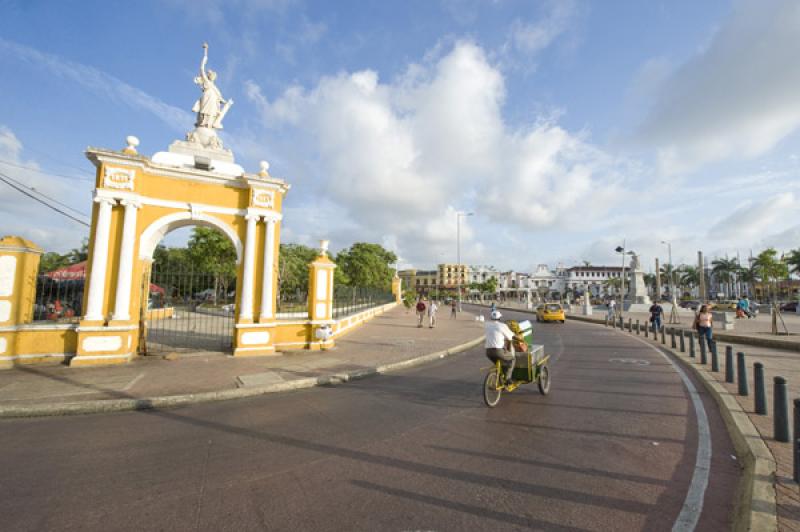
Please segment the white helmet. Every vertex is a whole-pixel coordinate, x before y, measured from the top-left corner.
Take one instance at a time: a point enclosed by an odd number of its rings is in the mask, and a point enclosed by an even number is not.
[[[495,310],[496,311],[492,311],[490,316],[492,320],[499,320],[502,316],[502,315],[499,311]]]

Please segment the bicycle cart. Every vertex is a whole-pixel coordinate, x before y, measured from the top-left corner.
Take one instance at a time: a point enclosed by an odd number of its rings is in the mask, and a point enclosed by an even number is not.
[[[523,337],[527,346],[525,351],[515,352],[515,364],[512,374],[511,382],[506,381],[505,372],[499,359],[489,370],[484,381],[483,395],[486,405],[491,408],[495,407],[499,402],[503,392],[512,392],[520,386],[525,384],[536,383],[541,394],[548,395],[550,388],[549,355],[544,355],[544,346],[530,343],[532,339],[532,326],[528,320],[518,323],[516,334]]]

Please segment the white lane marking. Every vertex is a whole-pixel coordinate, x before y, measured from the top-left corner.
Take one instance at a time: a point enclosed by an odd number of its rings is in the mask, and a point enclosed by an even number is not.
[[[681,511],[672,528],[673,532],[689,532],[695,530],[702,511],[705,492],[708,485],[712,452],[710,429],[706,412],[696,388],[683,370],[667,355],[652,345],[639,338],[633,338],[657,352],[670,363],[680,376],[690,395],[697,419],[698,425],[698,447],[694,473]]]
[[[142,372],[128,383],[127,385],[123,387],[121,391],[126,391],[132,388],[145,374],[145,372]]]

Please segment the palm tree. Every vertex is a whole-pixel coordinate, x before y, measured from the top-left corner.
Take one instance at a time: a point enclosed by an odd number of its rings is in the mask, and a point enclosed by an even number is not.
[[[735,259],[719,258],[712,261],[712,272],[715,276],[721,289],[723,287],[723,283],[727,285],[724,290],[719,290],[725,292],[727,298],[731,298],[731,285],[734,275],[738,268],[738,264]]]
[[[622,280],[620,277],[612,277],[603,282],[606,288],[606,292],[610,294],[612,291],[619,292],[621,288]]]
[[[788,266],[782,259],[777,256],[777,251],[773,248],[768,248],[758,255],[753,263],[754,274],[760,279],[763,285],[772,287],[772,297],[775,298],[777,288],[776,284],[778,280],[788,276]]]
[[[679,282],[682,287],[686,287],[690,289],[700,285],[700,274],[697,267],[686,265],[682,265],[679,270]]]
[[[645,273],[643,278],[645,285],[650,291],[655,292],[656,282],[656,274]],[[659,294],[656,294],[656,300],[658,300]]]
[[[669,291],[673,289],[671,279],[676,285],[680,285],[680,267],[676,267],[672,264],[665,264],[660,267],[660,281],[662,287],[668,287]],[[657,298],[661,296],[661,294],[657,294]],[[678,286],[675,287],[677,290]]]
[[[795,274],[800,274],[800,248],[790,251],[786,257],[785,261],[791,272]]]

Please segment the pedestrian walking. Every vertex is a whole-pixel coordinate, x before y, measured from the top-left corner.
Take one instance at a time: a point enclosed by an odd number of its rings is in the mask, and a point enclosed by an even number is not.
[[[612,297],[607,304],[608,309],[608,313],[607,318],[609,319],[613,319],[615,315],[616,307],[616,303],[615,301]]]
[[[698,332],[698,337],[699,341],[705,340],[707,346],[710,350],[714,341],[712,336],[713,318],[711,313],[707,305],[702,305],[695,319],[694,327]]]
[[[418,321],[417,328],[422,328],[427,306],[426,305],[423,298],[420,296],[416,305],[416,310]]]
[[[436,324],[436,314],[438,310],[438,306],[435,300],[430,300],[427,311],[429,320],[429,328],[434,328]]]
[[[652,325],[653,330],[659,331],[661,327],[663,311],[663,307],[656,302],[648,309],[651,315],[649,320]]]
[[[456,319],[457,317],[457,303],[455,299],[453,299],[451,303],[451,319]]]

